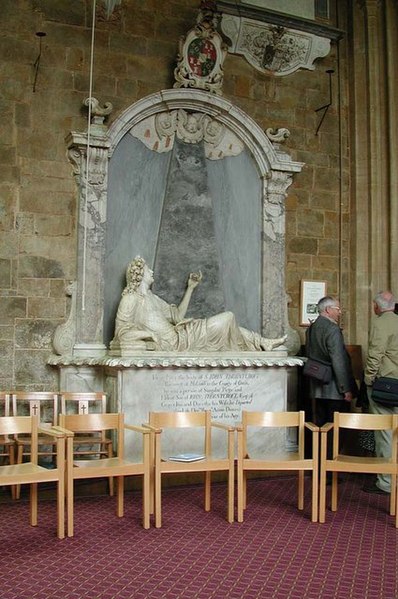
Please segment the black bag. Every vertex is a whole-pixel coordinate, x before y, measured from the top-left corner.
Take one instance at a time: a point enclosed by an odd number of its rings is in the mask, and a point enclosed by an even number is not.
[[[330,382],[332,378],[332,369],[331,364],[320,360],[316,360],[312,358],[308,358],[303,368],[303,374],[316,380],[321,384],[325,384]]]
[[[372,392],[371,396],[373,400],[377,403],[381,404],[388,407],[398,407],[398,379],[393,378],[389,377],[378,377],[374,382],[372,388]]]

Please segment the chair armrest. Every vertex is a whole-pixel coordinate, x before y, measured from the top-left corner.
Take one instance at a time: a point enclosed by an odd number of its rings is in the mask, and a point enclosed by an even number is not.
[[[326,433],[333,429],[334,425],[334,423],[327,423],[321,427],[320,432],[322,433]]]
[[[131,430],[139,433],[146,434],[150,434],[151,432],[150,428],[146,426],[142,426],[132,425],[125,423],[124,426],[125,429]]]
[[[161,433],[162,431],[162,429],[157,428],[153,426],[148,423],[143,423],[142,427],[146,428],[152,432],[157,433]]]
[[[307,428],[314,433],[315,432],[319,432],[320,428],[313,423],[311,422],[305,422],[305,427]]]
[[[43,434],[60,438],[61,437],[73,437],[74,433],[73,432],[58,426],[48,427],[50,428],[38,426],[38,432]]]
[[[235,427],[230,425],[223,424],[218,422],[213,421],[210,423],[212,427],[219,428],[224,430],[228,432],[231,432],[235,431]]]

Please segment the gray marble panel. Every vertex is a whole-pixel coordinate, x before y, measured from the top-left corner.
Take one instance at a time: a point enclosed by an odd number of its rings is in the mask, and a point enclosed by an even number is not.
[[[222,277],[226,308],[235,314],[240,325],[252,330],[261,332],[261,255],[262,183],[250,153],[245,149],[240,155],[213,161],[207,161],[209,189],[213,198],[216,234],[222,268]]]
[[[208,191],[207,168],[203,143],[191,144],[176,139],[172,153],[157,248],[154,272],[155,277],[154,292],[170,303],[179,303],[185,290],[188,273],[201,270],[204,278],[193,294],[186,317],[199,318],[209,316],[226,310],[220,274],[219,256],[216,241],[214,222],[213,200]]]
[[[120,408],[124,413],[127,422],[138,424],[148,421],[149,411],[159,411],[170,412],[177,411],[188,412],[211,410],[213,420],[234,425],[240,421],[242,409],[253,411],[282,411],[286,409],[287,395],[287,371],[282,368],[249,369],[245,368],[224,369],[219,367],[207,369],[126,369],[119,372]],[[165,456],[183,452],[197,452],[200,439],[200,431],[194,431],[188,435],[182,431],[175,431],[165,436],[164,449]],[[253,456],[266,446],[269,452],[287,448],[286,432],[279,429],[273,429],[268,431],[262,431],[260,436],[256,430],[250,436],[250,444]],[[218,431],[214,435],[213,444],[215,455],[221,455],[225,449],[225,433]]]
[[[104,340],[107,345],[113,337],[115,316],[122,290],[125,285],[125,271],[128,264],[139,253],[152,265],[154,259],[170,157],[170,153],[160,154],[149,150],[137,139],[126,133],[116,148],[109,165],[105,274],[104,309]]]

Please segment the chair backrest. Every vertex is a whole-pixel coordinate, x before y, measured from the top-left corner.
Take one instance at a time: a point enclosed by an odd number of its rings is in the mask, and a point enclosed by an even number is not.
[[[72,413],[83,414],[87,414],[91,412],[100,413],[105,413],[107,410],[107,397],[105,393],[95,392],[62,392],[60,395],[60,411],[64,414]]]
[[[37,445],[38,441],[38,416],[5,416],[0,418],[0,435],[9,436],[7,435],[29,434],[31,437],[31,462],[37,463],[37,456],[38,449]]]
[[[10,414],[10,394],[5,392],[0,392],[0,417],[7,416],[11,415]]]
[[[11,393],[12,408],[12,412],[14,416],[26,415],[37,416],[39,421],[43,423],[47,423],[52,425],[56,425],[58,421],[58,394],[51,392],[23,392],[17,391]]]
[[[59,416],[59,425],[63,428],[67,429],[75,433],[88,433],[102,431],[116,431],[117,435],[117,457],[123,458],[124,454],[124,415],[121,413],[101,413],[79,414],[65,414],[61,413]]]
[[[305,425],[305,415],[304,411],[290,412],[253,412],[242,410],[242,422],[244,449],[245,454],[247,451],[247,429],[249,426],[261,428],[288,428],[293,427],[297,428],[298,434],[297,442],[298,444],[298,451],[302,458],[304,457]]]
[[[334,412],[333,444],[333,453],[334,457],[338,455],[339,451],[339,429],[366,430],[388,430],[392,432],[392,461],[397,462],[398,430],[398,414],[372,414],[350,413],[344,413]]]
[[[149,424],[157,429],[174,428],[193,428],[204,427],[204,450],[207,457],[211,454],[211,411],[204,411],[200,412],[149,412]]]

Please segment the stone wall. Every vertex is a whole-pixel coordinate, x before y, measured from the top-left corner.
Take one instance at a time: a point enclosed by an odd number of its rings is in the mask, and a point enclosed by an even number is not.
[[[3,0],[0,27],[0,56],[2,67],[0,78],[1,133],[0,138],[0,336],[1,343],[0,388],[52,389],[57,383],[57,373],[46,365],[54,328],[68,316],[71,301],[65,294],[66,284],[76,275],[76,186],[66,154],[65,136],[72,130],[83,131],[87,125],[82,102],[88,96],[91,30],[91,0]],[[287,201],[287,290],[291,297],[290,320],[293,326],[298,326],[300,279],[327,280],[329,293],[340,294],[346,313],[356,307],[350,304],[350,236],[356,232],[350,225],[346,50],[344,40],[340,45],[338,57],[335,44],[327,58],[317,61],[315,70],[299,72],[280,78],[260,74],[240,56],[228,55],[224,65],[224,96],[244,110],[262,127],[287,127],[292,133],[285,147],[293,159],[307,163],[302,172],[296,176]],[[124,0],[108,22],[99,2],[95,43],[93,95],[102,102],[111,101],[114,106],[111,120],[135,101],[157,90],[171,87],[179,38],[195,23],[199,0]],[[314,111],[329,100],[329,78],[326,69],[333,69],[334,98],[319,133],[315,135],[320,115]],[[45,32],[34,92],[34,64],[39,52],[39,31]],[[345,318],[346,341],[355,342],[350,336],[350,322]],[[339,102],[337,91],[339,77],[341,94]]]

